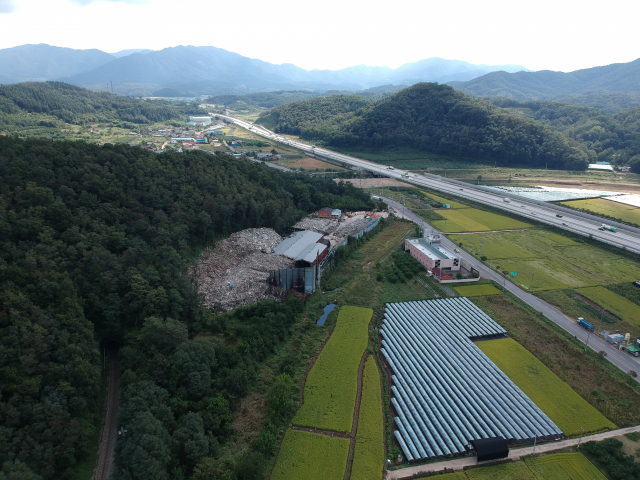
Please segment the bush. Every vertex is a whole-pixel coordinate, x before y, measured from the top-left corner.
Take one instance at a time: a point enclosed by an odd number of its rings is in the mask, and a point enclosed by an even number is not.
[[[483,261],[486,261],[487,259],[487,257],[483,255],[479,258]]]

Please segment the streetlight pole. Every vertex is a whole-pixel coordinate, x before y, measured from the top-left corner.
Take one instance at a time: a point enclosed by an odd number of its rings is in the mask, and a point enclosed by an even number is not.
[[[601,315],[600,323],[599,324],[598,333],[600,333],[601,329],[601,325],[603,320],[603,316],[606,309],[603,308]]]
[[[534,269],[532,272],[532,274],[531,281],[529,290],[530,292],[532,291],[532,287],[535,271]]]

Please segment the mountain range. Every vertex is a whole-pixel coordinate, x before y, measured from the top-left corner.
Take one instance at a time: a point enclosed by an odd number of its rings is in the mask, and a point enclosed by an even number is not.
[[[103,90],[106,84],[113,82],[114,90],[124,94],[151,95],[158,91],[170,89],[177,96],[229,94],[242,94],[276,89],[285,90],[305,89],[318,90],[360,90],[387,84],[410,85],[423,81],[440,82],[467,81],[490,72],[500,70],[511,72],[524,71],[524,67],[516,65],[475,65],[464,61],[432,58],[406,64],[394,69],[388,67],[359,65],[339,70],[306,70],[291,64],[277,65],[244,56],[215,47],[178,46],[156,51],[133,49],[110,54],[97,50],[76,50],[40,44],[23,46],[0,50],[0,83],[15,83],[27,81],[59,80],[97,90]]]

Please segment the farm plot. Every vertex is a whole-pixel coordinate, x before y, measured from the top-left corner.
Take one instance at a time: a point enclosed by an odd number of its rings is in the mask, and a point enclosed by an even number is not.
[[[524,462],[518,461],[499,465],[470,469],[465,472],[468,479],[471,480],[538,480]]]
[[[279,452],[276,463],[270,478],[272,480],[343,480],[349,449],[349,439],[333,437],[294,430],[288,430],[286,434]]]
[[[335,328],[330,338],[307,376],[304,392],[304,403],[293,419],[293,424],[321,429],[347,432],[351,431],[357,391],[357,377],[360,361],[368,342],[368,327],[373,311],[367,308],[344,306],[340,310]]]
[[[355,446],[351,480],[381,480],[384,458],[384,449],[383,416],[381,394],[380,375],[374,359],[369,355],[365,365],[357,434],[355,440]]]
[[[430,198],[442,204],[449,204],[452,210],[453,209],[463,209],[468,208],[468,206],[464,204],[441,197],[437,195],[428,193],[423,191],[421,191],[421,192]]]
[[[535,475],[538,480],[606,480],[606,477],[585,457],[580,453],[560,453],[539,457],[533,457],[525,458],[525,463]]]
[[[595,213],[605,215],[622,220],[624,222],[636,224],[640,224],[640,208],[605,199],[595,198],[597,199],[580,200],[564,202],[560,204],[575,208],[583,208]]]
[[[561,429],[566,436],[575,436],[581,432],[581,427],[585,428],[585,433],[593,433],[616,428],[616,426],[606,418],[573,390],[527,350],[514,340],[509,338],[479,342],[475,344]]]
[[[472,253],[486,256],[498,270],[517,271],[518,277],[509,277],[529,289],[534,269],[533,291],[586,287],[619,283],[626,281],[633,281],[640,277],[640,264],[631,261],[620,255],[592,246],[579,243],[563,236],[539,230],[527,230],[529,231],[509,232],[477,233],[450,237],[451,239],[462,243],[464,248]],[[481,250],[479,244],[484,241]],[[599,262],[593,262],[594,257]]]
[[[470,297],[477,296],[492,295],[501,294],[502,292],[492,285],[487,284],[485,285],[472,285],[453,287],[461,296]]]
[[[640,306],[630,301],[603,287],[590,287],[586,288],[577,289],[576,292],[599,305],[609,311],[627,321],[636,325],[640,325]]]
[[[438,212],[447,218],[446,229],[444,220],[432,221],[433,226],[446,233],[457,232],[467,232],[518,229],[528,228],[532,225],[511,218],[472,208],[464,208],[466,209],[443,211]]]

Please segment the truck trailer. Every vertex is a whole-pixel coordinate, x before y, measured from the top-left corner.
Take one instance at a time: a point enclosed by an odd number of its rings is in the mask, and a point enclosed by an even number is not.
[[[583,327],[584,328],[590,331],[594,331],[595,330],[595,326],[585,320],[584,318],[580,317],[577,319],[577,323]]]

